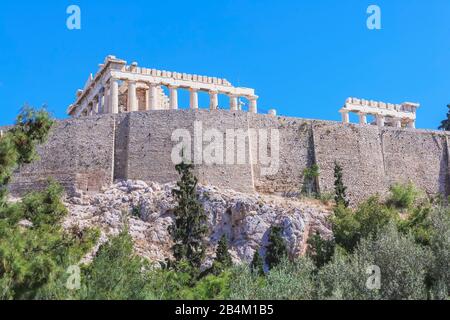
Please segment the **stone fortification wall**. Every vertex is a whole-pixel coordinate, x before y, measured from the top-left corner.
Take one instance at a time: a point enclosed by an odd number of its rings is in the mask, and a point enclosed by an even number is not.
[[[200,182],[243,192],[258,192],[293,194],[301,189],[303,170],[316,162],[320,168],[319,188],[321,192],[332,192],[334,187],[334,161],[338,162],[343,168],[349,197],[355,203],[375,193],[386,194],[390,185],[399,181],[411,181],[430,194],[442,193],[447,195],[449,191],[449,167],[447,133],[409,129],[386,128],[293,118],[268,116],[237,111],[205,110],[157,110],[122,114],[85,117],[61,121],[53,128],[47,143],[39,148],[40,160],[21,168],[14,175],[11,191],[17,193],[42,187],[48,177],[53,177],[62,183],[70,193],[77,189],[87,191],[96,191],[118,179],[135,179],[165,183],[179,179],[171,158],[172,149],[178,143],[171,140],[175,130],[184,129],[192,138],[192,151],[207,148],[213,138],[207,137],[199,145],[196,141],[214,128],[223,139],[223,164],[213,165],[197,165],[194,170]],[[257,135],[244,135],[245,154],[245,163],[226,164],[227,147],[238,148],[238,139],[228,139],[228,130],[232,130],[239,135],[256,131]],[[273,174],[263,174],[263,169],[270,165],[261,163],[261,152],[273,156],[276,150],[270,139],[276,130],[279,137],[279,155],[276,170]],[[266,133],[269,141],[267,150],[258,150],[259,135]]]

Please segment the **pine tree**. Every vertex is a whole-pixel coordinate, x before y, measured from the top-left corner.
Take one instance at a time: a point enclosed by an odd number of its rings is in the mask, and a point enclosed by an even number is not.
[[[222,235],[221,239],[219,240],[218,245],[216,252],[216,257],[215,261],[220,262],[223,267],[227,268],[232,266],[232,259],[230,254],[228,250],[228,241],[226,235]]]
[[[447,118],[445,120],[441,121],[441,124],[438,129],[441,130],[450,131],[450,104],[448,104],[447,107],[449,109],[447,113]]]
[[[215,257],[212,267],[204,274],[206,275],[210,273],[217,275],[218,275],[233,265],[232,259],[228,249],[228,244],[227,237],[223,234],[220,240],[219,239],[218,245],[216,251],[216,259]]]
[[[198,271],[202,263],[205,256],[205,250],[206,246],[205,239],[208,230],[206,225],[207,219],[202,206],[198,199],[197,190],[197,178],[192,174],[191,170],[193,166],[184,162],[176,166],[177,172],[181,175],[181,179],[177,183],[177,187],[171,191],[178,204],[174,210],[175,222],[169,228],[169,232],[173,239],[174,243],[172,249],[176,262],[187,261],[194,271]]]
[[[335,200],[337,205],[341,204],[345,207],[348,207],[349,203],[346,196],[346,189],[348,189],[344,186],[343,179],[342,167],[336,162],[335,161],[334,173],[335,183],[334,181],[335,189]]]
[[[283,258],[287,257],[288,255],[287,247],[283,238],[282,237],[282,226],[272,226],[269,237],[269,244],[267,248],[266,259],[269,269],[271,269],[277,265],[281,262]]]
[[[253,273],[261,276],[264,275],[264,263],[262,258],[260,254],[259,253],[259,249],[255,251],[252,261],[250,265],[251,270]]]
[[[9,182],[13,171],[18,166],[29,163],[37,157],[36,152],[36,145],[44,142],[47,137],[53,122],[48,113],[44,108],[38,110],[25,106],[21,111],[17,118],[15,126],[0,138],[0,208],[5,206],[5,199],[7,192],[7,185]]]

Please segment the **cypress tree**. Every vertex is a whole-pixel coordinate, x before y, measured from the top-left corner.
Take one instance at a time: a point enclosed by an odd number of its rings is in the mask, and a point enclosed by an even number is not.
[[[221,239],[219,240],[218,245],[216,251],[216,257],[214,260],[212,267],[208,270],[207,270],[200,276],[206,276],[206,275],[211,273],[215,275],[218,275],[233,265],[231,256],[228,249],[228,243],[227,239],[225,235],[222,235]]]
[[[272,226],[269,237],[269,244],[267,248],[266,259],[269,269],[271,269],[280,263],[282,259],[288,256],[287,248],[284,240],[282,237],[282,226]]]
[[[260,254],[259,253],[259,249],[255,251],[252,261],[250,265],[251,270],[253,273],[261,276],[264,275],[264,263],[262,258]]]
[[[174,244],[172,249],[176,262],[187,261],[189,265],[197,271],[200,267],[205,256],[205,250],[206,246],[205,239],[208,230],[207,225],[207,218],[200,202],[196,191],[198,181],[191,171],[194,165],[183,162],[176,166],[176,170],[181,176],[180,181],[177,182],[177,188],[173,189],[172,193],[177,203],[177,205],[174,210],[175,221],[173,225],[169,226],[169,232],[173,239]]]
[[[341,204],[345,207],[348,207],[349,203],[346,196],[346,189],[347,189],[344,185],[343,180],[343,176],[342,167],[335,161],[334,173],[335,183],[334,181],[335,191],[335,201],[337,205]]]
[[[228,244],[227,237],[223,234],[220,240],[219,239],[218,246],[216,252],[216,256],[215,261],[219,263],[225,268],[231,267],[232,265],[232,259],[230,254],[228,250]]]

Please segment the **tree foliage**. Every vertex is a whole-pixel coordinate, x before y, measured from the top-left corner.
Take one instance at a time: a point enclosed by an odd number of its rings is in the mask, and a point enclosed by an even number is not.
[[[37,145],[45,141],[53,124],[53,120],[44,108],[38,110],[25,106],[21,111],[16,120],[15,126],[10,129],[4,136],[0,138],[0,207],[5,206],[5,197],[7,193],[7,185],[9,182],[13,171],[18,166],[29,163],[37,157],[35,149]]]
[[[184,162],[176,166],[177,172],[181,175],[181,179],[177,183],[177,188],[171,191],[178,205],[174,208],[175,223],[169,227],[169,232],[173,238],[174,244],[172,248],[173,254],[177,262],[184,261],[188,261],[191,266],[197,270],[199,269],[205,256],[205,237],[208,230],[206,225],[207,219],[202,206],[198,198],[197,191],[197,178],[192,174],[191,170],[193,166]]]
[[[448,104],[447,107],[449,109],[447,113],[446,118],[445,120],[441,121],[441,125],[437,128],[440,130],[450,131],[450,104]]]
[[[61,220],[66,212],[60,198],[63,190],[57,185],[53,183],[42,193],[33,193],[25,197],[23,201],[9,206],[6,210],[2,210],[2,216],[0,220],[0,299],[45,299],[61,298],[59,291],[52,290],[56,282],[64,283],[66,270],[69,266],[78,264],[83,255],[92,247],[99,235],[92,229],[78,234],[66,232],[61,228]],[[28,221],[27,225],[22,224],[23,221]],[[52,212],[55,207],[55,214]]]
[[[335,201],[337,205],[341,205],[348,208],[349,202],[347,199],[346,192],[346,188],[343,181],[343,171],[341,166],[336,162],[335,161],[334,172],[334,176],[335,180],[334,184],[335,188]]]
[[[253,256],[253,257],[252,261],[250,265],[250,269],[253,273],[257,275],[262,276],[264,275],[264,262],[259,252],[259,250],[256,250]]]
[[[302,193],[309,197],[313,196],[318,194],[318,180],[317,182],[319,175],[319,167],[317,164],[313,164],[312,166],[304,169],[303,174],[303,180],[304,180],[302,189]]]
[[[335,238],[336,244],[351,252],[361,239],[375,235],[379,229],[383,227],[396,217],[396,212],[381,203],[379,197],[373,196],[359,205],[355,212],[341,204],[337,206],[331,219],[333,233]]]
[[[288,257],[288,252],[286,244],[282,236],[282,226],[276,225],[271,228],[268,240],[268,244],[266,254],[266,262],[270,270],[271,269],[280,263],[283,259]]]
[[[308,247],[307,254],[309,258],[313,261],[316,267],[320,268],[324,265],[330,261],[334,253],[335,245],[334,240],[323,239],[317,231],[315,234],[309,237],[308,242]]]
[[[388,204],[393,206],[398,209],[411,209],[417,200],[420,193],[416,188],[412,182],[406,184],[396,183],[390,187],[390,192],[391,194],[387,202]]]
[[[146,268],[150,267],[144,260],[136,256],[133,250],[133,242],[126,227],[118,236],[114,237],[107,243],[100,247],[93,262],[83,270],[83,286],[80,293],[82,299],[94,300],[98,299],[103,300],[121,300],[126,299],[139,300],[147,298],[146,294],[147,274]]]
[[[220,238],[216,251],[216,257],[213,263],[212,270],[214,274],[219,274],[233,265],[232,258],[229,252],[228,245],[228,241],[226,236],[225,234]]]

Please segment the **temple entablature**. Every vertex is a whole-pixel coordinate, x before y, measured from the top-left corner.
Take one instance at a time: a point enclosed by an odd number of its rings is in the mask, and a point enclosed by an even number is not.
[[[373,123],[381,127],[386,126],[415,128],[416,114],[416,110],[421,106],[417,103],[405,102],[401,104],[395,104],[362,99],[354,98],[348,98],[343,108],[339,111],[342,115],[342,119],[343,123],[350,123],[349,113],[356,113],[359,118],[359,124],[363,125],[368,124],[367,119],[368,115],[374,116],[375,119]]]
[[[257,96],[254,89],[233,86],[228,80],[220,78],[139,67],[135,62],[128,66],[125,60],[118,59],[114,56],[108,56],[95,75],[90,74],[82,90],[76,91],[76,101],[68,108],[67,113],[74,117],[105,113],[115,113],[150,110],[178,109],[178,90],[188,90],[190,95],[189,109],[198,109],[198,92],[207,92],[210,97],[209,109],[213,110],[219,108],[218,95],[223,94],[229,97],[229,107],[231,111],[241,110],[242,106],[241,98],[245,98],[248,102],[248,112],[257,113]],[[168,92],[166,96],[164,86]]]

